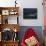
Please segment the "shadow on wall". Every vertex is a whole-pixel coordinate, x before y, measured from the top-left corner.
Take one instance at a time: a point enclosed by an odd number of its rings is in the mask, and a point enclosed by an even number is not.
[[[24,35],[24,34],[28,28],[32,28],[36,33],[38,38],[41,43],[43,42],[43,33],[42,26],[21,26],[20,29],[19,35],[20,43],[22,39]]]

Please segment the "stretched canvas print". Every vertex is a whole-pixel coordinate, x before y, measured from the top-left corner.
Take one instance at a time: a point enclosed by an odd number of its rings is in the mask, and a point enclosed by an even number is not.
[[[37,19],[37,8],[24,8],[23,11],[23,18],[26,19]]]

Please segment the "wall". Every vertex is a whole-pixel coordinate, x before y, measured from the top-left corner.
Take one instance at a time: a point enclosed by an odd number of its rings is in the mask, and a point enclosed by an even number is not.
[[[17,0],[19,7],[20,7],[19,12],[20,17],[19,18],[19,22],[20,26],[43,26],[43,9],[42,2],[44,1],[40,0]],[[30,19],[26,20],[26,18],[24,21],[23,16],[23,8],[37,8],[38,10],[38,19],[34,20],[36,19],[32,20],[34,19]],[[10,1],[6,0],[0,0],[0,6],[4,7],[5,5],[5,7],[8,6],[8,7],[11,6],[15,6],[15,5],[14,1],[16,0],[8,0]]]
[[[35,19],[33,20],[33,19],[29,19],[27,20],[25,19],[25,20],[23,19],[23,10],[20,10],[20,18],[19,18],[20,19],[20,22],[21,24],[20,24],[21,26],[43,26],[43,6],[42,6],[42,0],[24,0],[23,2],[22,1],[20,1],[21,7],[20,9],[23,9],[23,8],[37,8],[38,9],[38,19],[35,20]],[[23,2],[25,2],[23,3]],[[21,2],[22,2],[22,3]]]

